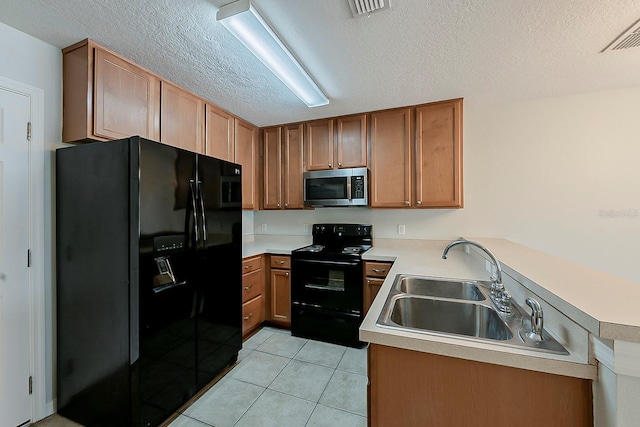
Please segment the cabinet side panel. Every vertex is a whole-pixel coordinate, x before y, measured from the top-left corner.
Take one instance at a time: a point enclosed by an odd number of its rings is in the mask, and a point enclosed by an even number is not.
[[[130,409],[129,274],[129,154],[128,141],[118,141],[108,144],[93,144],[57,150],[57,315],[58,413],[85,425],[130,425]]]
[[[84,44],[63,53],[63,119],[62,142],[73,142],[86,139],[92,132],[92,100],[93,94],[92,73],[89,69],[93,65],[89,58],[89,49],[87,44]]]

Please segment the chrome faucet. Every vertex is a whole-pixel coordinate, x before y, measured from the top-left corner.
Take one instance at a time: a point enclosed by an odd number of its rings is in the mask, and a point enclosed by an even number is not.
[[[507,315],[512,314],[511,295],[506,291],[502,282],[502,269],[500,263],[492,252],[484,246],[476,242],[464,239],[459,239],[448,244],[443,251],[442,258],[447,259],[448,252],[453,247],[462,244],[474,246],[485,252],[494,264],[496,269],[496,278],[491,277],[492,280],[490,296],[499,311]]]

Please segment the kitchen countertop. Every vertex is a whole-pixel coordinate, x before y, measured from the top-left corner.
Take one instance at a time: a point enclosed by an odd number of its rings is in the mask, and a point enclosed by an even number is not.
[[[480,280],[487,280],[489,275],[481,262],[473,259],[461,250],[462,246],[452,249],[446,261],[442,259],[442,251],[450,241],[376,239],[372,248],[363,255],[364,260],[390,261],[394,263],[360,328],[360,339],[367,342],[483,362],[575,377],[593,379],[597,378],[597,366],[587,363],[582,356],[569,349],[571,354],[567,356],[544,353],[525,349],[507,347],[496,344],[379,327],[376,323],[397,274],[407,274]],[[579,293],[576,289],[584,275],[589,276],[593,271],[580,271],[585,268],[503,239],[481,239],[469,238],[484,245],[492,251],[510,274],[514,270],[531,275],[531,279],[552,288],[548,293],[540,292],[541,286],[532,290],[546,300],[549,294],[564,289],[561,293],[566,300],[563,304],[558,304],[558,296],[551,303],[561,311],[565,309],[570,312],[566,316],[586,329],[590,326],[580,323],[591,316],[574,316],[569,308],[572,303],[572,291],[577,295],[584,293],[584,286]],[[578,280],[577,284],[561,287],[560,283],[566,281],[569,273],[565,272],[558,280],[551,280],[554,270],[563,268],[574,270],[572,280]],[[614,280],[625,281],[608,276],[607,286]]]
[[[242,248],[242,257],[245,258],[267,253],[281,255],[290,255],[292,250],[312,244],[312,236],[284,235],[254,235],[245,237]]]

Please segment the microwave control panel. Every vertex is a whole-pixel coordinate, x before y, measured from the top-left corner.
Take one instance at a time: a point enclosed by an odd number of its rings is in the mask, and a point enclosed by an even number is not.
[[[364,177],[360,175],[360,176],[351,176],[352,194],[352,198],[357,199],[363,199],[365,196],[365,188]]]

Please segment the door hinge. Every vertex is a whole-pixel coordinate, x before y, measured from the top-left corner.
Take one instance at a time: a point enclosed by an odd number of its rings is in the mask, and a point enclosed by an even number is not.
[[[29,394],[31,395],[33,392],[33,380],[32,376],[29,376]]]
[[[31,141],[31,122],[28,122],[27,125],[27,140]]]
[[[31,251],[30,248],[27,252],[27,267],[31,267]]]

